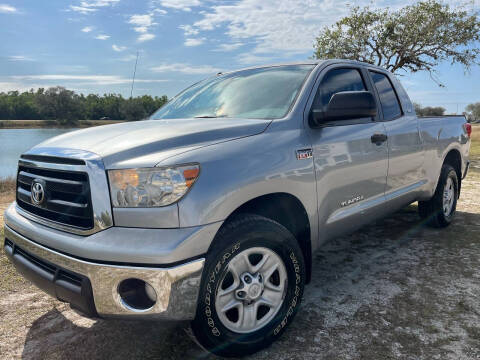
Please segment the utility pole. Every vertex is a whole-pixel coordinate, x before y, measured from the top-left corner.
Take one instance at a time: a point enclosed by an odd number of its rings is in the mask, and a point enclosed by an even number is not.
[[[130,98],[132,98],[133,94],[133,90],[135,78],[137,65],[138,61],[139,53],[137,50],[137,54],[135,64],[133,76],[132,80],[131,93]]]

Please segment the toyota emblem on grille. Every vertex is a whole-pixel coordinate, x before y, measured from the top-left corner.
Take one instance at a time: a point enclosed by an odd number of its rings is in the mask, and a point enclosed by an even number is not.
[[[37,180],[33,180],[31,187],[31,197],[32,203],[36,205],[40,205],[44,202],[45,198],[45,192],[44,185],[40,182]]]

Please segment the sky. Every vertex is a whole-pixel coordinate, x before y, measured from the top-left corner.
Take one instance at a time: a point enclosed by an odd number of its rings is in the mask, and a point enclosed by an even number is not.
[[[216,73],[255,65],[307,60],[313,56],[313,43],[321,28],[332,24],[347,14],[349,5],[398,8],[414,1],[408,0],[202,0],[23,0],[0,0],[0,91],[26,90],[59,85],[86,94],[118,93],[129,97],[137,51],[139,55],[133,95],[172,96],[191,84]],[[441,88],[425,73],[398,76],[412,99],[425,106],[444,106],[448,113],[462,112],[467,104],[480,101],[480,66],[474,66],[467,72],[460,66],[444,63],[439,66],[437,76],[446,87]],[[480,0],[475,0],[469,5],[473,11],[480,8]]]

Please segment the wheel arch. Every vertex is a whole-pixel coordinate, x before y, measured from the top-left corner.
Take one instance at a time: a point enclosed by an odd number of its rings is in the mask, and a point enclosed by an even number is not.
[[[225,220],[218,232],[233,218],[241,214],[256,214],[273,220],[284,226],[295,236],[304,257],[306,270],[306,284],[311,281],[312,265],[311,227],[307,211],[301,201],[295,196],[291,194],[282,192],[276,193],[271,193],[259,196],[249,200],[236,208]],[[214,246],[215,238],[210,247]]]
[[[461,187],[462,173],[462,158],[459,150],[455,149],[450,149],[444,158],[442,165],[443,167],[443,164],[447,164],[451,165],[454,169],[457,175],[458,181],[458,196],[460,196]]]

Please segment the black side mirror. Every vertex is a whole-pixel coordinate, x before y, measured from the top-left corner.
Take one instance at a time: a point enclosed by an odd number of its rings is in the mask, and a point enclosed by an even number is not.
[[[312,127],[316,127],[320,126],[322,122],[355,119],[367,117],[374,117],[377,113],[377,107],[373,94],[367,91],[347,91],[334,94],[330,100],[325,112],[319,109],[313,109],[310,116],[310,124]]]

